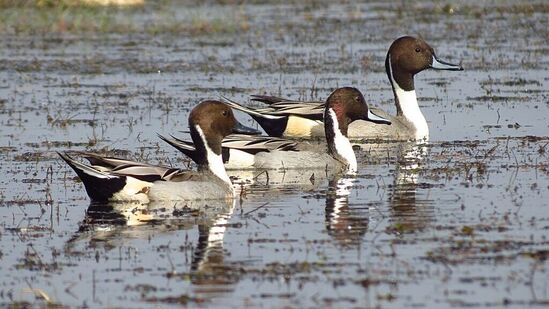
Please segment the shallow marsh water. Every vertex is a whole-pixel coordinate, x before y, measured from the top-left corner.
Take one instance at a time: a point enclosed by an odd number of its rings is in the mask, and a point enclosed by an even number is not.
[[[546,307],[549,301],[548,261],[549,243],[549,121],[547,23],[549,8],[544,2],[461,1],[454,5],[425,1],[409,7],[381,2],[337,3],[217,5],[211,8],[189,4],[164,4],[174,22],[194,14],[213,24],[210,32],[170,32],[153,35],[146,32],[14,34],[2,26],[4,46],[0,47],[0,166],[4,176],[0,181],[0,305],[120,307],[195,306],[240,307],[370,307],[375,308],[430,307]],[[352,85],[362,90],[370,103],[393,112],[392,96],[383,65],[386,51],[393,39],[404,34],[421,35],[433,46],[441,59],[464,64],[465,72],[421,72],[416,79],[416,89],[431,131],[430,144],[362,144],[357,150],[360,169],[357,179],[325,179],[323,171],[271,172],[268,184],[264,174],[233,203],[211,205],[203,211],[183,211],[181,205],[117,205],[115,209],[90,205],[85,190],[72,171],[60,161],[54,151],[73,150],[112,151],[119,156],[184,167],[190,163],[156,138],[156,133],[185,136],[188,111],[198,100],[223,95],[245,102],[252,93],[266,93],[297,98],[323,99],[337,86]],[[133,22],[143,25],[164,17],[147,8],[128,13]],[[244,115],[238,114],[239,119],[253,123]],[[282,178],[285,184],[271,183]]]

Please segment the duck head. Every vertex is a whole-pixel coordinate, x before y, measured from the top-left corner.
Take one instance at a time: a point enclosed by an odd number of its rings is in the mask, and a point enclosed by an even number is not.
[[[223,164],[221,155],[222,153],[222,142],[223,138],[233,133],[246,134],[260,134],[260,131],[245,126],[238,122],[234,116],[232,109],[224,103],[216,100],[205,100],[194,107],[189,116],[189,125],[191,137],[197,150],[201,155],[197,155],[199,168],[207,168],[215,174],[224,180],[228,179]]]
[[[446,70],[459,71],[463,70],[461,65],[452,64],[441,60],[436,56],[433,48],[422,39],[409,36],[405,36],[399,38],[392,43],[387,54],[386,61],[386,69],[390,80],[396,82],[399,88],[408,91],[414,90],[414,75],[424,70],[429,69]]]
[[[392,124],[389,120],[374,114],[370,111],[366,102],[362,94],[358,89],[350,87],[344,87],[335,90],[328,98],[325,105],[324,116],[325,133],[328,145],[328,152],[337,160],[348,165],[349,171],[353,172],[357,170],[357,164],[355,155],[350,142],[347,137],[348,127],[351,122],[358,120],[363,120],[383,124]]]
[[[357,120],[363,120],[381,124],[386,124],[391,125],[390,121],[371,112],[362,94],[358,89],[350,87],[345,87],[334,90],[326,101],[324,119],[327,119],[333,123],[334,119],[337,120],[338,128],[342,135],[346,137],[347,135],[349,124]]]

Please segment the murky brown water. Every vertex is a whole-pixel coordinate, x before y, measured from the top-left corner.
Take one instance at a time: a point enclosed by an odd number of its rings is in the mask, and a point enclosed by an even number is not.
[[[360,308],[545,307],[549,304],[548,255],[549,249],[549,119],[547,25],[549,6],[542,1],[460,1],[452,6],[424,1],[414,4],[375,2],[357,3],[258,4],[201,6],[179,3],[163,8],[176,21],[196,16],[228,28],[199,32],[135,33],[80,33],[16,34],[4,30],[0,50],[0,164],[3,175],[0,190],[0,304],[108,307],[206,306],[227,307],[355,307]],[[425,146],[402,144],[363,145],[357,153],[360,169],[358,179],[325,179],[317,171],[312,185],[309,173],[271,173],[268,184],[260,178],[235,204],[213,203],[202,211],[185,211],[182,205],[139,205],[91,206],[84,189],[71,170],[60,161],[54,151],[74,149],[109,150],[130,158],[187,167],[188,162],[156,137],[156,133],[168,134],[186,130],[188,110],[201,99],[222,95],[245,101],[253,93],[279,94],[295,98],[325,98],[334,87],[349,85],[360,88],[370,103],[393,112],[392,95],[383,66],[386,50],[396,36],[421,34],[444,60],[463,63],[465,72],[422,72],[415,81],[423,112],[430,123],[431,143]],[[163,18],[153,6],[125,13],[139,25]],[[306,179],[301,186],[292,184],[298,179]],[[241,120],[252,122],[240,113]]]

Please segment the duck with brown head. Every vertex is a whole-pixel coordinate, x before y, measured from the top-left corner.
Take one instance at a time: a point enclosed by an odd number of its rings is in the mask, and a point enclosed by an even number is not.
[[[414,82],[414,77],[417,73],[430,68],[440,70],[464,70],[461,66],[447,63],[438,59],[432,47],[427,44],[424,40],[408,36],[395,40],[389,49],[386,59],[385,66],[393,91],[396,106],[397,114],[394,118],[394,126],[391,130],[389,135],[400,137],[406,137],[417,140],[428,139],[429,135],[429,128],[424,116],[420,109],[417,99]],[[356,130],[368,130],[368,126]]]
[[[253,150],[248,150],[244,148],[237,149],[250,157],[250,161],[244,166],[231,166],[235,168],[284,169],[337,168],[343,168],[346,172],[354,173],[357,169],[357,161],[353,149],[347,137],[349,125],[360,120],[383,124],[391,124],[389,121],[370,112],[362,94],[356,88],[344,87],[335,90],[328,98],[324,106],[324,127],[326,139],[326,143],[312,143],[287,141],[293,145],[288,148],[268,149],[269,140],[273,139],[279,145],[285,143],[279,138],[257,137],[248,137],[245,142],[253,146]],[[177,141],[164,138],[170,144],[179,149]],[[256,151],[262,145],[266,145],[264,151]],[[230,145],[225,146],[231,150]]]
[[[427,69],[459,71],[464,69],[459,65],[451,64],[437,58],[432,47],[421,39],[408,36],[404,36],[394,41],[388,50],[385,63],[387,75],[392,86],[397,113],[393,116],[379,109],[372,108],[373,113],[391,121],[392,126],[377,126],[365,121],[356,121],[349,125],[348,134],[349,138],[393,140],[423,140],[428,139],[429,135],[428,125],[419,107],[414,84],[414,78],[417,73]],[[265,108],[257,109],[246,107],[232,101],[231,106],[249,114],[256,120],[269,135],[278,136],[309,138],[324,135],[322,128],[322,102],[303,102],[268,96],[253,96],[253,100],[259,101],[270,105]]]
[[[186,200],[231,198],[235,192],[223,165],[221,153],[221,142],[224,137],[232,133],[255,134],[257,130],[245,127],[236,120],[231,109],[224,103],[217,101],[203,101],[194,108],[189,116],[189,125],[193,141],[196,146],[198,171],[183,170],[169,167],[157,166],[117,158],[105,157],[91,153],[76,152],[88,160],[90,164],[84,164],[72,158],[66,153],[59,153],[62,159],[75,171],[82,181],[90,198],[94,201],[102,202],[115,201],[134,201],[144,203],[155,200]]]
[[[196,148],[198,161],[198,166],[199,170],[205,170],[211,172],[226,182],[230,182],[229,178],[223,165],[222,154],[222,142],[225,137],[233,133],[248,134],[256,134],[261,133],[254,129],[246,127],[238,122],[234,116],[232,109],[222,102],[210,100],[212,101],[204,101],[191,111],[189,118],[189,122],[190,134]]]
[[[365,100],[361,92],[355,88],[347,87],[335,89],[326,101],[323,119],[325,132],[328,148],[328,152],[337,160],[348,165],[350,171],[356,172],[357,168],[357,161],[351,144],[348,138],[348,131],[349,125],[358,120],[362,120],[379,124],[392,124],[388,120],[371,113]]]

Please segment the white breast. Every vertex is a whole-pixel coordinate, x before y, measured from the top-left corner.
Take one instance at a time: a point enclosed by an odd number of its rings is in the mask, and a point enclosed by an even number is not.
[[[418,104],[415,90],[409,91],[403,91],[395,82],[395,91],[398,98],[403,115],[415,128],[415,139],[429,139],[429,130],[428,125],[424,116],[420,109]]]
[[[404,117],[414,126],[416,139],[422,139],[427,140],[429,137],[429,129],[426,120],[419,107],[415,90],[407,91],[403,90],[393,78],[392,67],[391,61],[389,56],[389,62],[390,78],[395,90],[395,94],[397,98]]]
[[[231,183],[230,179],[226,172],[225,167],[223,163],[222,156],[221,154],[216,154],[209,146],[202,130],[197,124],[195,127],[204,144],[206,150],[208,166],[211,172],[218,177],[228,184],[232,184]]]

